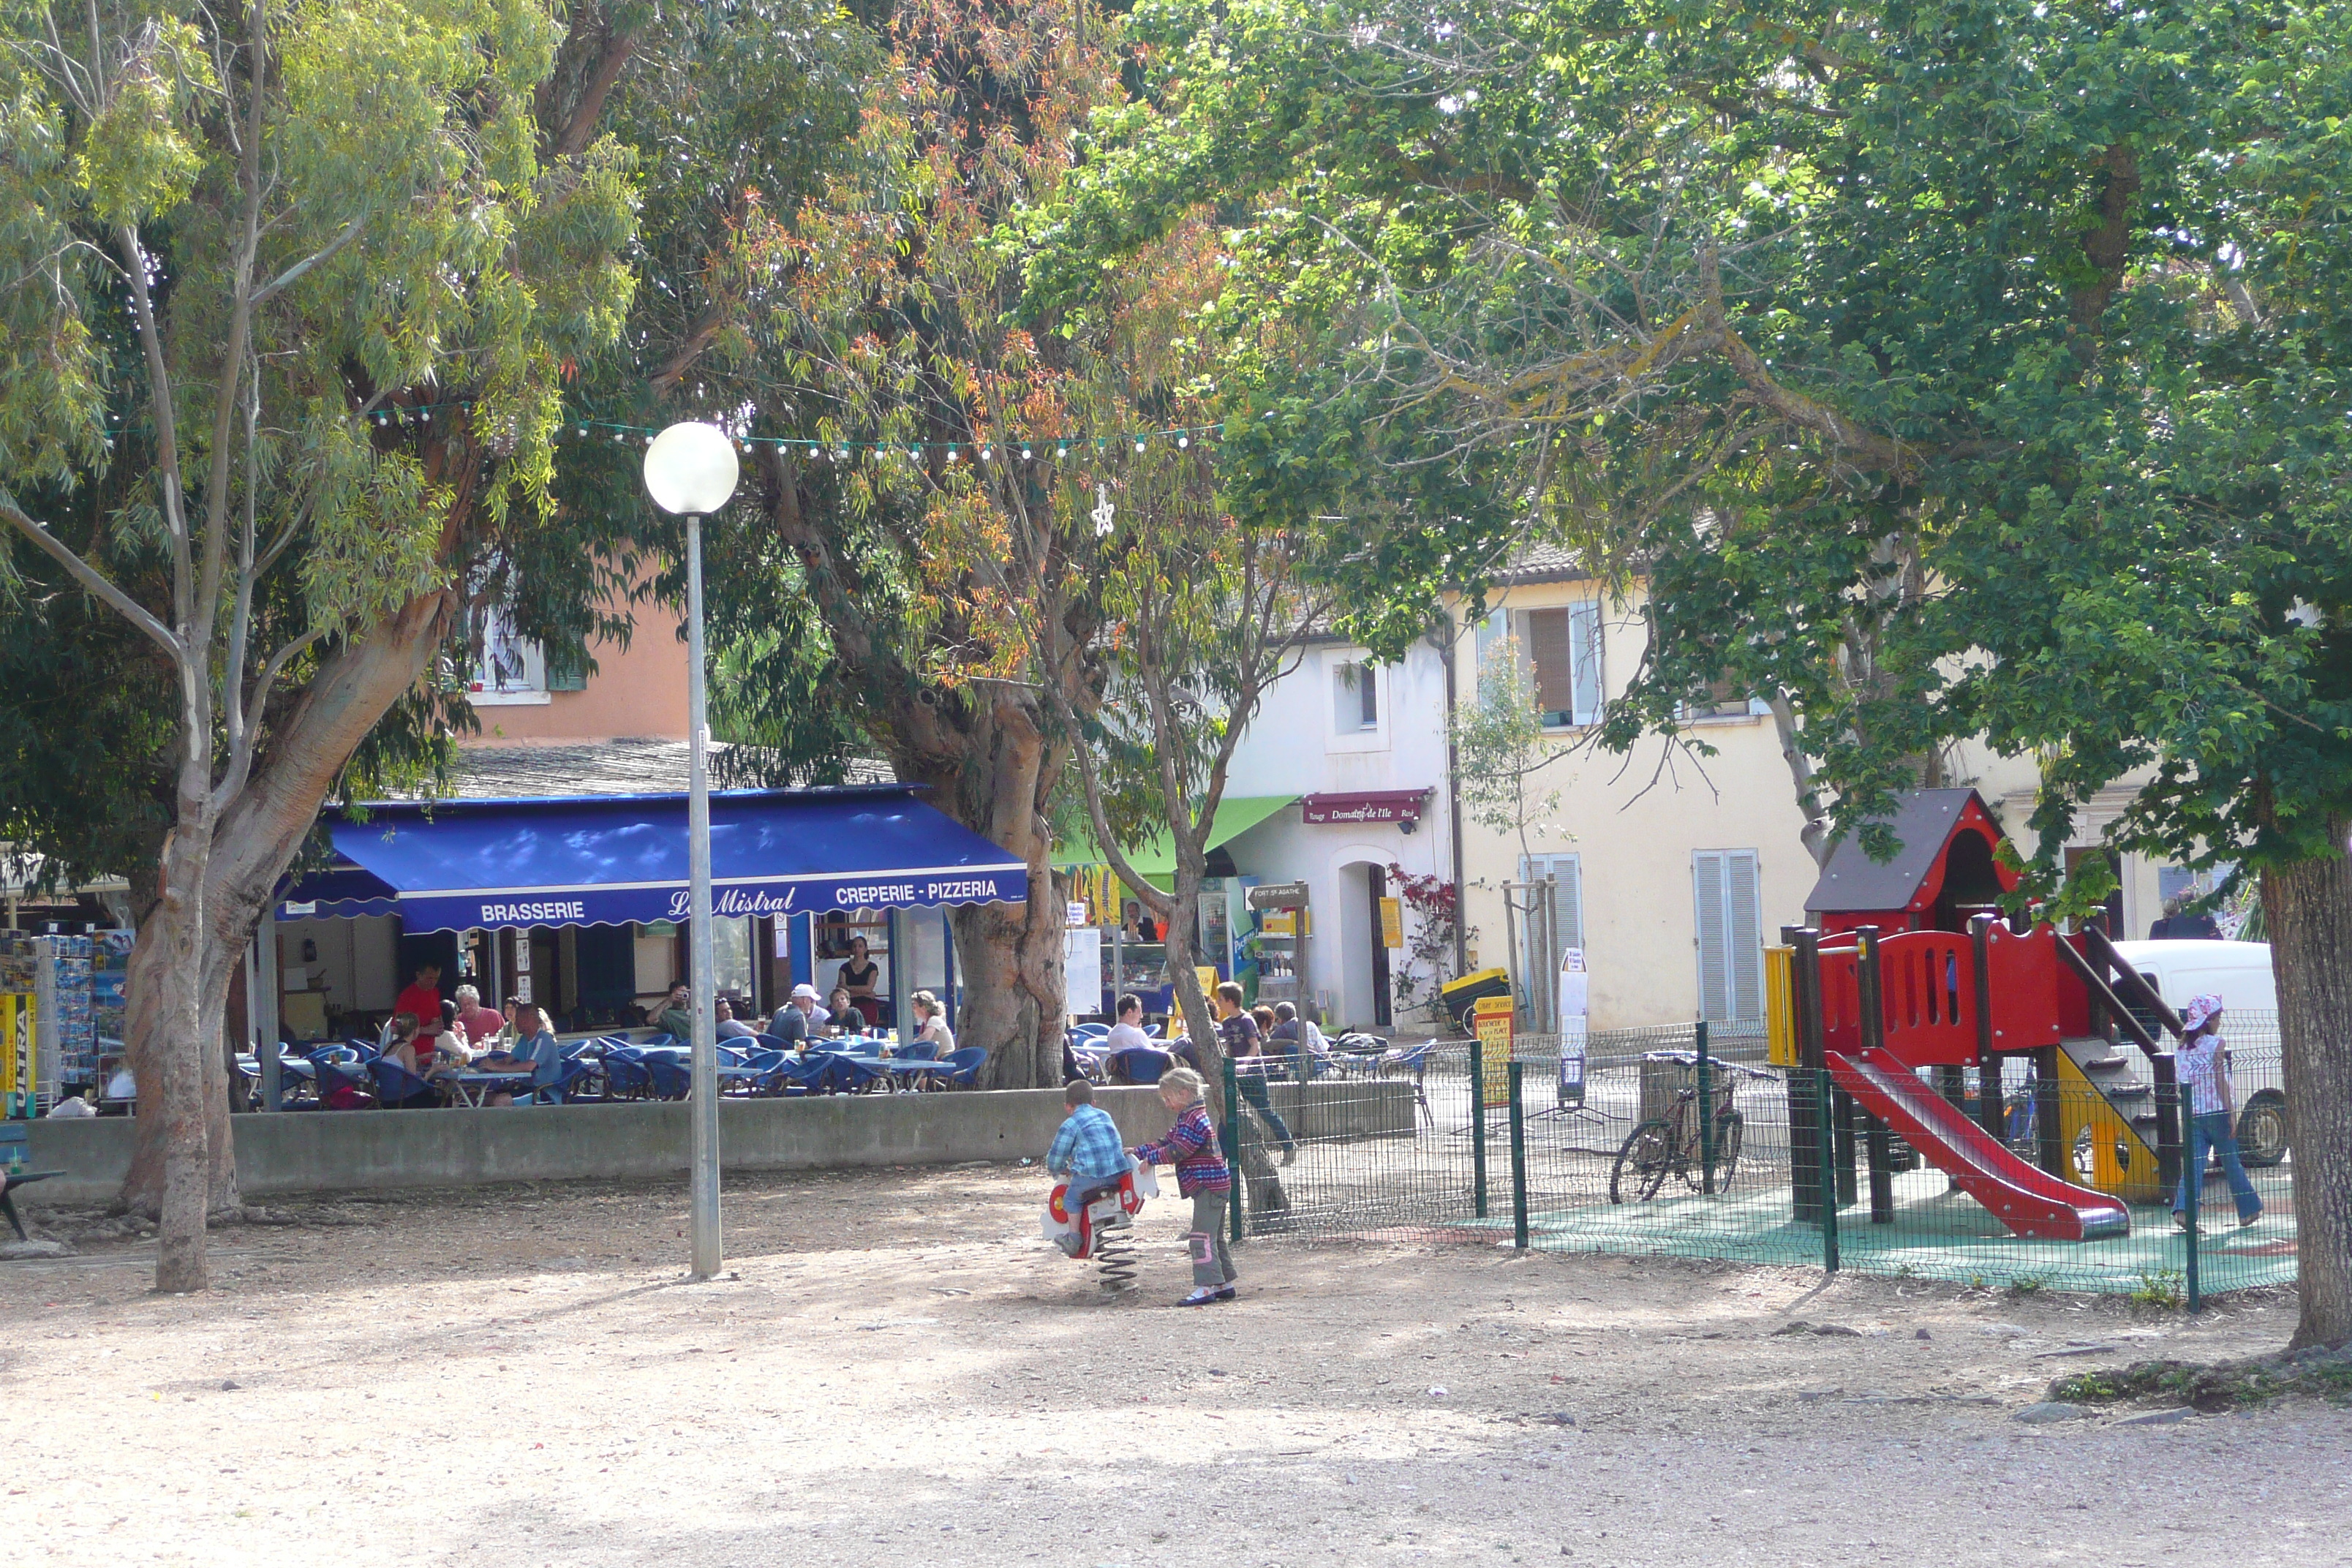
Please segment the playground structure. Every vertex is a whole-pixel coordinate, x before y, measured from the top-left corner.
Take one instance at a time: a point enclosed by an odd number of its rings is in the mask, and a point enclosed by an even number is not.
[[[1070,1183],[1057,1184],[1049,1194],[1041,1226],[1044,1236],[1076,1261],[1093,1261],[1097,1266],[1099,1288],[1108,1295],[1133,1289],[1137,1272],[1137,1256],[1131,1221],[1147,1199],[1160,1195],[1155,1170],[1137,1164],[1129,1171],[1116,1188],[1103,1191],[1082,1209],[1074,1212],[1067,1203]]]
[[[1856,1201],[1854,1152],[1866,1151],[1872,1222],[1892,1223],[1895,1133],[2020,1237],[2082,1241],[2128,1234],[2130,1203],[2158,1203],[2179,1184],[2180,1155],[2173,1058],[2133,1015],[2135,1007],[2177,1035],[2179,1024],[2094,924],[2068,936],[2043,923],[2018,934],[1990,914],[1977,913],[1965,934],[1921,929],[1886,936],[1869,924],[1828,939],[1811,928],[1785,932],[1795,954],[1786,972],[1797,1066],[1829,1075],[1829,1137],[1822,1137],[1820,1103],[1791,1097],[1790,1153],[1796,1218],[1818,1220],[1826,1194],[1842,1207]],[[2031,1065],[2031,1159],[2011,1145],[2014,1113],[2001,1094],[2005,1063],[2021,1058]],[[2126,1086],[2122,1040],[2147,1055],[2155,1084]],[[1969,1068],[1976,1069],[1978,1092],[1968,1093]]]

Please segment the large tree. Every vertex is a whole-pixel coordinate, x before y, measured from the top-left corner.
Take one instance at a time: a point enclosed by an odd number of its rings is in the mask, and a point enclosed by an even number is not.
[[[597,63],[626,49],[601,9],[575,10],[570,34],[542,0],[412,0],[283,6],[257,0],[226,14],[194,4],[9,8],[0,188],[6,358],[0,365],[0,520],[62,580],[144,640],[136,658],[112,652],[98,668],[143,668],[167,720],[167,822],[152,876],[133,865],[142,917],[131,966],[127,1047],[152,1104],[126,1197],[161,1209],[160,1289],[202,1288],[206,1211],[236,1201],[225,1076],[211,1063],[232,967],[327,795],[384,715],[415,696],[435,654],[461,631],[467,602],[503,588],[501,560],[545,520],[562,373],[616,331],[630,287],[619,259],[633,226],[625,155],[593,132],[609,81]],[[126,757],[134,777],[157,759]]]
[[[675,75],[645,74],[625,88],[619,117],[649,157],[647,240],[661,282],[644,293],[625,360],[601,367],[597,382],[634,422],[709,416],[748,440],[745,487],[727,522],[709,533],[719,721],[733,738],[759,742],[770,782],[824,780],[856,752],[884,757],[900,779],[929,785],[933,804],[1028,863],[1029,900],[951,910],[964,999],[958,1031],[991,1052],[982,1081],[1007,1089],[1058,1082],[1061,1056],[1063,913],[1051,870],[1046,806],[1069,755],[1070,735],[1034,681],[1063,681],[1082,710],[1093,705],[1076,656],[1041,665],[1025,679],[982,679],[969,655],[986,636],[992,582],[940,553],[921,468],[945,468],[962,437],[959,380],[971,369],[954,269],[1057,159],[1091,106],[1118,94],[1118,66],[1087,12],[994,7],[955,0],[912,0],[874,18],[869,31],[812,6],[803,29],[749,14],[712,19],[683,53]],[[1054,343],[1036,353],[1040,383],[1051,380]]]
[[[1119,196],[1151,170],[1198,188],[1289,186],[1318,259],[1363,300],[1354,363],[1393,410],[1448,407],[1465,447],[1506,454],[1534,524],[1580,545],[1595,573],[1646,579],[1654,633],[1640,680],[1607,726],[1612,744],[1679,727],[1682,704],[1718,682],[1772,698],[1809,819],[1869,838],[1892,791],[1936,776],[1948,746],[1978,736],[2042,764],[2032,890],[2071,907],[2101,889],[2063,885],[2062,852],[2082,801],[2123,776],[2152,776],[2112,839],[2202,863],[2230,859],[2259,875],[2277,967],[2294,1124],[2305,1342],[2352,1338],[2352,1050],[2328,1021],[2352,1002],[2346,605],[2345,187],[2347,16],[2342,6],[2184,0],[2117,11],[2016,3],[1747,6],[1561,0],[1503,8],[1171,1],[1140,13],[1190,78],[1186,112],[1138,129],[1133,176],[1072,216],[1090,233],[1133,228],[1151,208]]]

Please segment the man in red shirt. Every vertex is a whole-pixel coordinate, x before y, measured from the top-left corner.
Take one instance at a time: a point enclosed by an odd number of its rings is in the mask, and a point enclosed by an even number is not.
[[[415,973],[415,983],[400,993],[394,1004],[394,1013],[410,1013],[417,1018],[419,1026],[415,1043],[419,1063],[430,1063],[442,1031],[442,994],[439,989],[440,965],[429,961],[419,963]]]

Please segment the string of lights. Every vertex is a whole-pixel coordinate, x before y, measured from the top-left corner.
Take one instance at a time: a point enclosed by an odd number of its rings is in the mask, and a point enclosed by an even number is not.
[[[1104,454],[1116,446],[1144,454],[1155,444],[1188,449],[1197,441],[1211,441],[1223,432],[1221,424],[1160,427],[1107,435],[980,441],[820,441],[801,437],[741,435],[730,437],[744,453],[759,447],[798,451],[819,461],[851,461],[862,454],[907,457],[918,460],[937,454],[951,464],[961,461],[1037,460],[1042,453],[1057,461],[1068,458],[1072,452]],[[563,421],[556,432],[557,440],[649,444],[661,427],[609,420],[573,417]],[[436,410],[469,409],[470,400],[376,410],[372,418],[380,426],[430,423]]]

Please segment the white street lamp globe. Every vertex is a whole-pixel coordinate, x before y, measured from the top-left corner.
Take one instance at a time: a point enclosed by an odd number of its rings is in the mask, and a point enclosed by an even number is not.
[[[644,459],[644,473],[647,488],[657,505],[674,514],[709,515],[724,507],[735,490],[740,472],[734,444],[722,431],[707,423],[683,422],[664,429],[648,446]]]

